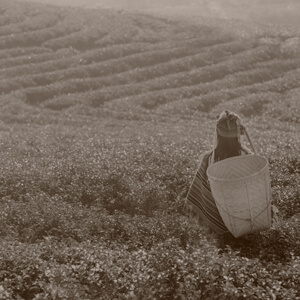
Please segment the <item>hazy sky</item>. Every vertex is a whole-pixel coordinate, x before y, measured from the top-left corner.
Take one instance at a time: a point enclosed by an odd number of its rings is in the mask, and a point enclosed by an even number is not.
[[[152,12],[164,14],[179,15],[188,17],[191,16],[202,16],[221,19],[239,19],[247,22],[254,21],[287,25],[293,25],[299,27],[300,23],[300,0],[22,0],[25,1],[33,1],[37,2],[70,6],[81,6],[90,8],[99,7],[136,10],[147,12]]]

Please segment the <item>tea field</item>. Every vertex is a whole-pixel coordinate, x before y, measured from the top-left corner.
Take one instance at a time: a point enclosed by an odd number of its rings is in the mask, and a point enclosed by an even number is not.
[[[300,299],[300,248],[299,145],[300,35],[296,29],[276,26],[250,25],[234,20],[219,22],[203,18],[193,21],[118,10],[71,8],[24,2],[0,0],[0,221],[0,299],[218,299]],[[271,229],[236,239],[229,235],[217,236],[189,215],[184,206],[186,195],[196,170],[200,154],[212,147],[216,115],[225,109],[233,110],[241,116],[259,154],[266,156],[270,163],[272,200],[279,210],[279,221]]]

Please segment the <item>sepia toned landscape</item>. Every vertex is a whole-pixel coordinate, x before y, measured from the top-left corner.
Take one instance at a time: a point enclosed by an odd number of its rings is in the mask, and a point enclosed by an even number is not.
[[[300,299],[300,244],[299,149],[300,35],[296,1],[287,1],[284,5],[268,1],[239,4],[235,1],[176,1],[176,5],[168,1],[145,3],[134,1],[41,1],[37,2],[0,0],[0,130],[1,134],[0,221],[0,299],[244,299]],[[272,201],[279,211],[279,220],[271,229],[236,239],[229,235],[217,236],[190,216],[184,205],[188,190],[198,166],[200,154],[212,148],[216,116],[226,108],[240,114],[258,153],[267,157],[271,173]]]

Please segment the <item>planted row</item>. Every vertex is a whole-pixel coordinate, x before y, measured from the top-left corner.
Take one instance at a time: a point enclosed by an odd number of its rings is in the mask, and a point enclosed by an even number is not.
[[[50,50],[50,51],[39,53],[35,53],[33,52],[29,54],[29,53],[24,54],[17,57],[7,58],[0,59],[0,69],[4,69],[4,71],[10,68],[16,67],[20,67],[28,65],[32,65],[45,62],[48,61],[54,61],[63,57],[69,57],[75,55],[76,53],[75,51],[69,48],[65,48],[54,52]]]
[[[115,75],[107,76],[98,79],[97,88],[101,86],[118,85],[138,82],[179,72],[186,71],[192,68],[199,67],[212,64],[216,59],[220,60],[225,58],[221,56],[222,50],[217,48],[215,51],[211,51],[172,60],[168,62],[145,67],[119,73]],[[95,74],[93,72],[97,64],[91,65],[81,65],[77,67],[71,67],[64,70],[61,70],[28,76],[27,74],[9,79],[3,79],[0,83],[0,89],[4,94],[22,88],[46,85],[55,83],[59,78],[60,82],[64,81],[64,87],[71,83],[70,79],[88,78]],[[102,50],[92,51],[86,55],[77,55],[71,50],[64,49],[61,51],[57,51],[60,53],[53,53],[37,56],[35,58],[41,60],[58,55],[68,56],[66,55],[69,54],[73,56],[73,58],[78,57],[79,62],[84,64],[90,62],[85,57],[95,57],[97,53],[101,54]],[[26,60],[31,61],[31,59],[26,56],[26,58],[15,59],[19,62]],[[96,81],[95,79],[91,78],[91,83]],[[105,48],[104,54],[108,52]],[[16,62],[13,58],[11,61]]]
[[[60,19],[60,18],[59,14],[55,14],[52,12],[44,13],[42,13],[36,16],[27,18],[20,22],[3,26],[0,27],[0,36],[11,35],[28,32],[28,31],[32,31],[44,29],[50,29],[57,24],[57,23]]]
[[[183,86],[187,86],[199,84],[205,82],[215,81],[216,79],[224,77],[229,72],[241,70],[247,66],[248,66],[249,59],[243,64],[236,64],[234,59],[232,58],[232,65],[228,65],[228,63],[218,63],[211,66],[203,67],[195,70],[191,73],[184,72],[158,78],[141,83],[132,84],[127,82],[132,80],[125,77],[125,84],[127,85],[136,86],[137,91],[145,91],[145,85],[149,87],[146,90],[150,91]],[[85,90],[96,89],[100,86],[114,79],[115,78],[108,78],[108,80],[95,80],[87,79],[83,81],[81,80],[71,80],[54,84],[40,88],[33,88],[26,90],[27,98],[34,99],[33,102],[42,102],[56,95],[67,93],[81,92]],[[114,73],[127,66],[125,62],[132,61],[131,57],[123,59],[123,66],[118,59],[114,64],[106,65],[107,64],[103,63],[101,64],[105,67],[99,68],[99,65],[88,66],[88,71],[90,75],[95,76],[107,75],[110,72]],[[160,51],[157,51],[155,57],[152,52],[150,53],[141,55],[141,59],[148,55],[149,62],[144,60],[142,64],[146,66],[149,64],[153,63],[153,59],[157,58],[162,59]],[[170,53],[165,53],[165,59],[170,60]],[[118,69],[116,71],[112,67],[113,65]],[[177,51],[181,54],[181,47]],[[172,48],[171,53],[176,52]],[[134,59],[139,55],[133,55]],[[115,82],[118,84],[120,79]],[[200,61],[200,65],[204,63]],[[135,63],[140,63],[135,60]],[[206,60],[210,58],[209,56]]]
[[[9,58],[7,59],[21,57],[27,55],[43,54],[51,52],[51,50],[46,48],[38,47],[28,47],[24,48],[20,47],[15,47],[17,48],[9,49],[0,49],[0,59],[2,59]]]

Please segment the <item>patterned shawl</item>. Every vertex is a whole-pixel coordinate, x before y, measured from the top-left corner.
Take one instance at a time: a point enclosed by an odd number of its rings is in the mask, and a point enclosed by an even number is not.
[[[213,151],[209,151],[201,156],[199,167],[193,181],[188,193],[187,197],[186,202],[188,206],[192,206],[199,217],[214,231],[219,234],[224,234],[228,231],[220,215],[214,199],[212,195],[206,171],[209,165],[209,161],[212,155]]]

